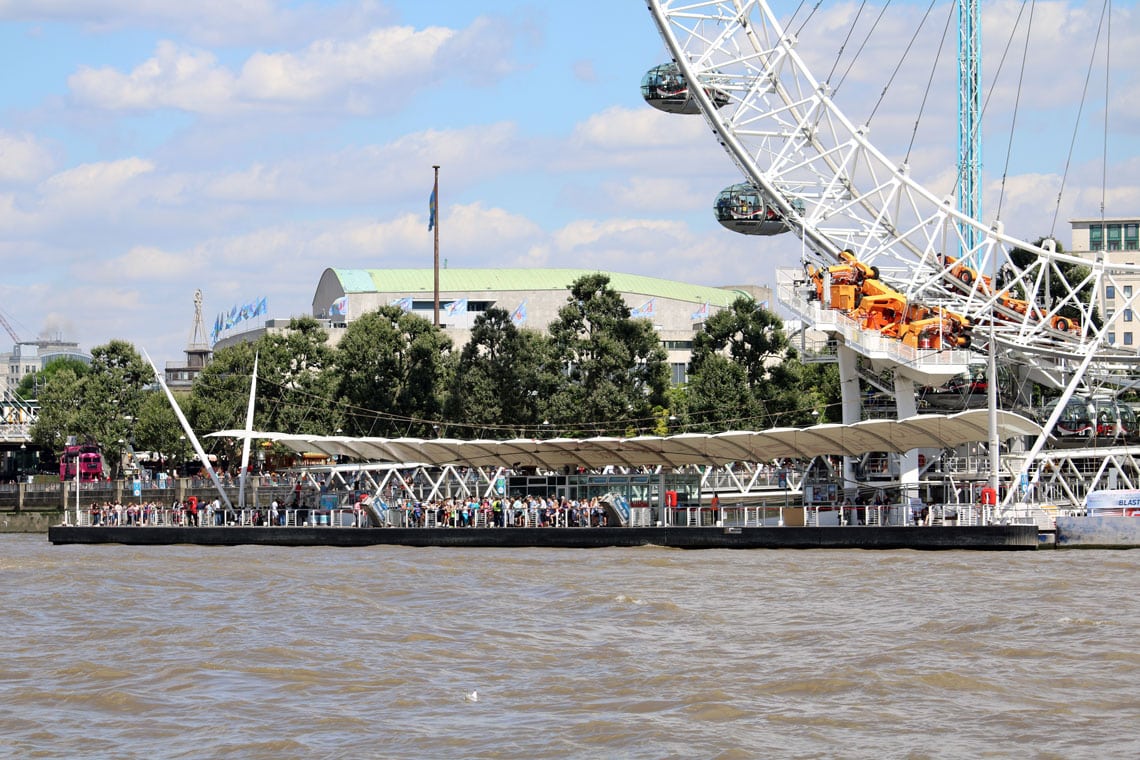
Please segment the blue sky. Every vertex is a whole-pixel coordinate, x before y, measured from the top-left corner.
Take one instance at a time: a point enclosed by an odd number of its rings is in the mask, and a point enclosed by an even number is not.
[[[720,229],[710,213],[715,192],[742,179],[700,118],[663,115],[642,104],[638,88],[642,73],[667,55],[641,0],[581,0],[577,2],[369,0],[296,3],[271,0],[0,0],[0,309],[24,339],[59,333],[88,349],[115,337],[129,340],[161,362],[178,359],[191,333],[194,289],[203,290],[207,330],[217,313],[264,295],[271,318],[306,314],[323,269],[431,266],[432,236],[425,227],[433,164],[441,164],[441,255],[450,267],[591,267],[712,284],[772,283],[775,266],[796,265],[799,243],[789,238],[748,238]],[[1031,238],[1048,232],[1089,52],[1081,30],[1094,29],[1100,4],[1038,3],[1034,44],[1055,52],[1029,67],[1002,209],[1007,230]],[[1107,214],[1140,214],[1136,17],[1134,4],[1115,3]],[[953,186],[956,94],[944,81],[931,95],[914,162],[916,176],[946,193]],[[1081,140],[1071,168],[1057,236],[1068,245],[1067,217],[1099,213],[1102,142]],[[873,136],[889,156],[903,153],[928,71],[906,70],[910,93],[889,101]],[[877,94],[900,51],[890,43],[871,49],[843,93],[856,111]],[[805,56],[829,67],[842,23],[858,5],[834,2],[802,35]],[[1011,96],[997,97],[986,139],[987,208],[1006,160]],[[998,57],[1018,4],[986,3],[987,70]],[[1085,108],[1085,120],[1104,119],[1103,68],[1098,92]],[[927,7],[894,3],[900,25]]]

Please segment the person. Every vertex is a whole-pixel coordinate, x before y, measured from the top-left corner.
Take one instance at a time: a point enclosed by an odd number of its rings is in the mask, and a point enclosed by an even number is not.
[[[196,496],[192,495],[187,500],[186,509],[189,514],[188,525],[199,526],[198,511],[198,500]]]
[[[270,526],[277,526],[279,523],[279,506],[277,500],[274,498],[271,503],[269,512],[270,516],[269,522]]]

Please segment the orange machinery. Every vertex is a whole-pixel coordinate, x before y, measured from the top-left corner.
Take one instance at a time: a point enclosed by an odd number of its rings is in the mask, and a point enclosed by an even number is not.
[[[864,329],[878,331],[885,336],[898,339],[914,348],[933,349],[968,347],[970,343],[969,322],[963,316],[950,312],[938,311],[917,303],[909,303],[907,297],[879,280],[878,268],[860,262],[849,249],[838,254],[843,263],[827,267],[827,279],[821,270],[809,266],[808,274],[815,286],[816,298],[823,300],[825,279],[830,281],[829,301],[830,307],[850,314]]]
[[[1040,321],[1045,319],[1045,314],[1036,306],[1031,307],[1029,302],[1012,296],[1007,289],[997,292],[997,303],[1005,309],[1021,315],[1029,314]],[[954,257],[944,256],[945,265],[960,287],[968,291],[979,277],[977,272]],[[1049,320],[1050,327],[1061,332],[1076,331],[1079,326],[1078,320],[1054,314]],[[982,276],[978,284],[979,291],[987,295],[994,294],[990,276]],[[998,317],[1009,318],[999,312]]]

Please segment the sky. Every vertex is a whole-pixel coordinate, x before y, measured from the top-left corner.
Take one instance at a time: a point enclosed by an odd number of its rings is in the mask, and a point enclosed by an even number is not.
[[[644,71],[669,57],[642,0],[580,0],[576,2],[372,0],[293,2],[274,0],[0,0],[0,310],[22,340],[59,336],[88,350],[117,337],[147,351],[158,363],[181,360],[193,328],[195,290],[202,290],[206,331],[220,312],[265,297],[269,319],[311,314],[313,293],[324,269],[431,267],[434,250],[426,219],[435,163],[439,165],[441,258],[446,267],[576,267],[658,276],[706,285],[773,284],[776,266],[797,266],[800,246],[791,236],[745,237],[722,229],[711,215],[716,192],[743,179],[700,117],[662,114],[642,103],[638,87]],[[983,2],[984,68],[996,87],[985,119],[984,207],[991,218],[999,211],[1008,232],[1031,240],[1051,232],[1067,247],[1072,216],[1115,216],[1140,214],[1140,96],[1137,76],[1140,30],[1134,3],[1114,3],[1108,87],[1103,60],[1088,74],[1100,4],[1037,2],[1030,36],[1034,53],[1019,72],[1023,34],[997,74],[1020,3]],[[938,35],[917,44],[873,119],[872,139],[890,157],[904,156],[921,107],[923,118],[910,153],[914,176],[942,194],[952,192],[956,158],[956,97],[952,57],[939,66],[918,59],[936,47],[949,6],[942,3],[930,15]],[[843,82],[837,100],[857,122],[877,98],[926,4],[895,3]],[[860,4],[826,2],[800,33],[802,52],[820,79],[834,67],[841,41]],[[786,19],[796,4],[772,3]],[[1092,93],[1079,102],[1087,73]]]

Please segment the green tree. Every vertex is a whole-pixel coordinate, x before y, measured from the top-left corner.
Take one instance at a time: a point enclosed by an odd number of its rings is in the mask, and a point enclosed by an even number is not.
[[[112,475],[120,475],[122,455],[128,448],[144,393],[144,387],[153,382],[153,371],[129,342],[113,340],[107,344],[93,348],[90,368],[80,376],[70,365],[45,375],[45,382],[40,391],[40,412],[32,433],[35,442],[60,452],[70,435],[80,442],[91,441],[99,445]]]
[[[817,376],[807,372],[790,345],[779,317],[750,298],[742,296],[707,320],[704,330],[695,336],[690,372],[689,414],[693,425],[710,432],[732,428],[760,429],[808,424],[813,421],[812,410],[820,406],[822,397],[811,384]],[[724,358],[741,368],[744,376],[738,378],[743,389],[731,387],[738,376],[723,364]],[[748,400],[742,398],[742,390],[747,391]]]
[[[344,406],[344,429],[347,434],[385,436],[434,436],[437,432],[432,424],[440,418],[443,406],[443,391],[450,379],[452,341],[427,320],[390,305],[363,315],[348,326],[335,352],[335,361],[339,376],[337,396]]]
[[[446,420],[466,426],[457,435],[476,437],[507,438],[539,431],[541,427],[539,395],[540,371],[546,346],[545,340],[537,333],[519,329],[512,323],[509,312],[493,306],[475,319],[470,340],[461,351],[444,408]]]
[[[260,341],[253,343],[238,343],[218,350],[195,379],[184,407],[187,417],[204,450],[232,462],[242,443],[236,439],[204,438],[205,434],[221,430],[244,428],[255,353],[260,345]],[[259,429],[271,429],[265,426],[267,414],[258,415],[255,408],[254,428]],[[189,443],[179,439],[180,455],[184,444],[186,453],[193,457],[193,450]],[[266,402],[259,386],[257,406],[265,408]]]
[[[700,371],[691,376],[687,389],[687,409],[684,417],[685,431],[714,433],[734,429],[752,429],[756,427],[755,420],[760,417],[758,403],[749,387],[746,367],[720,354],[713,354],[702,359]]]
[[[546,416],[560,430],[576,430],[585,434],[616,435],[652,430],[656,425],[655,409],[665,406],[668,383],[667,356],[651,324],[646,320],[634,320],[619,293],[609,286],[609,277],[599,272],[582,276],[571,285],[567,304],[560,309],[558,317],[550,326],[550,352],[541,382],[548,388]]]
[[[69,369],[78,377],[84,377],[89,370],[88,363],[73,357],[61,357],[51,361],[40,370],[24,376],[17,387],[16,392],[19,397],[26,400],[37,399],[41,388],[45,387],[55,374],[65,369]]]
[[[31,439],[38,445],[49,448],[57,453],[61,453],[68,437],[74,435],[78,437],[83,435],[79,430],[79,416],[82,379],[72,367],[63,367],[58,371],[43,377],[44,383],[38,394],[40,407],[36,420],[30,431]]]
[[[134,428],[134,445],[136,449],[156,452],[163,462],[173,459],[179,459],[190,450],[185,443],[183,430],[165,393],[160,390],[146,392],[140,405]],[[188,406],[189,392],[175,392],[175,398],[184,409]]]
[[[264,425],[266,429],[300,434],[331,435],[342,425],[337,397],[336,353],[328,344],[328,334],[314,318],[293,318],[286,333],[263,336],[254,346],[259,354],[259,373],[254,425]],[[245,405],[241,407],[240,427],[244,427]]]

